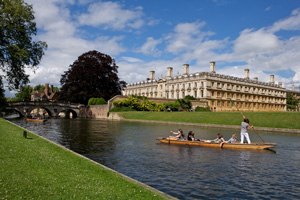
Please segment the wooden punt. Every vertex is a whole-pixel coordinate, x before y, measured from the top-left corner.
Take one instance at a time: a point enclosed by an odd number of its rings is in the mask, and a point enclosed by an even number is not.
[[[31,122],[43,122],[47,120],[45,119],[38,119],[30,118],[26,118],[26,121]]]
[[[211,142],[210,144],[210,140],[193,141],[189,141],[183,140],[185,141],[175,140],[163,137],[160,137],[156,139],[160,141],[160,142],[168,144],[183,145],[195,146],[208,147],[220,148],[220,144],[219,143]],[[253,143],[249,144],[233,143],[224,143],[222,147],[222,148],[237,149],[258,149],[256,150],[268,149],[276,146],[276,143]]]

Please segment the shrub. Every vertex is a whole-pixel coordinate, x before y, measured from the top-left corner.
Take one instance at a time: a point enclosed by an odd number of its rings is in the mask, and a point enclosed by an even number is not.
[[[188,95],[183,98],[186,100],[196,100],[196,98],[192,96]]]
[[[102,105],[108,103],[102,98],[96,98],[95,105]]]
[[[108,112],[124,112],[133,111],[137,111],[133,109],[128,107],[115,107],[113,108]]]
[[[181,108],[185,110],[191,109],[192,105],[191,106],[191,101],[187,99],[178,99],[175,101],[179,103]]]
[[[165,107],[161,104],[160,104],[147,100],[147,98],[142,97],[131,96],[126,99],[117,101],[114,101],[113,104],[117,107],[127,107],[134,110],[141,111],[165,111]],[[141,101],[140,97],[141,98],[143,99]]]
[[[195,112],[210,112],[210,108],[208,107],[201,107],[197,106],[195,110]]]
[[[102,98],[90,98],[88,102],[88,105],[102,105],[108,103]]]

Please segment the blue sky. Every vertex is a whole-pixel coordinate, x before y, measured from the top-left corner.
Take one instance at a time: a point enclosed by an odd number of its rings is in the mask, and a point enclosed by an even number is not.
[[[174,74],[182,73],[184,64],[190,64],[190,73],[209,71],[209,61],[216,61],[216,73],[244,77],[244,69],[250,69],[250,78],[258,77],[259,80],[269,82],[269,74],[275,74],[275,83],[282,82],[284,87],[290,89],[294,84],[298,90],[300,83],[300,1],[294,0],[187,0],[134,0],[112,1],[86,0],[24,0],[33,6],[39,32],[35,39],[48,42],[48,49],[36,73],[29,71],[32,86],[47,83],[60,87],[60,77],[80,55],[93,49],[109,55],[115,59],[119,69],[119,77],[129,83],[144,80],[149,77],[149,71],[154,70],[156,78],[166,75],[167,67],[174,67]],[[6,91],[6,96],[13,96],[13,93]]]

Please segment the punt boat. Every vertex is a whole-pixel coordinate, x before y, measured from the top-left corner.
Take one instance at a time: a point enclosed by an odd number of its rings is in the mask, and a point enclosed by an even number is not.
[[[26,118],[26,121],[31,122],[43,122],[47,120],[45,119],[40,119],[30,118]]]
[[[183,140],[183,141],[171,139],[173,138],[158,137],[157,140],[163,143],[169,144],[182,145],[196,146],[207,147],[211,147],[220,148],[220,144],[209,140],[193,141],[189,141]],[[224,143],[222,147],[222,148],[237,149],[258,149],[256,150],[268,149],[276,146],[278,144],[274,143],[253,143],[249,144],[233,143]]]

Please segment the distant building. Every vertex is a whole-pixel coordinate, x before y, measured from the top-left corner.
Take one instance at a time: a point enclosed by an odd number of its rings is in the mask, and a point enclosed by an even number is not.
[[[183,74],[174,76],[173,75],[173,67],[167,67],[167,77],[155,79],[155,71],[150,71],[150,78],[144,81],[128,84],[126,88],[123,89],[123,95],[128,96],[133,95],[144,96],[152,98],[169,99],[178,99],[183,98],[188,95],[192,96],[206,102],[206,105],[217,111],[231,111],[235,110],[230,100],[230,97],[242,111],[286,111],[286,89],[282,87],[282,83],[275,84],[274,79],[274,75],[270,75],[270,82],[260,82],[257,77],[252,80],[249,77],[249,69],[245,69],[245,77],[241,78],[227,75],[217,74],[215,70],[215,62],[210,62],[210,72],[201,72],[190,74],[188,64],[183,64]]]
[[[296,109],[298,111],[300,111],[300,85],[299,87],[299,91],[296,91],[295,89],[295,85],[292,85],[292,90],[287,90],[287,93],[289,93],[293,95],[297,100],[298,98],[299,103]]]
[[[31,101],[52,101],[56,100],[58,96],[57,93],[53,92],[53,85],[51,85],[50,91],[49,88],[49,84],[45,84],[45,90],[43,91],[33,91],[31,94]]]

